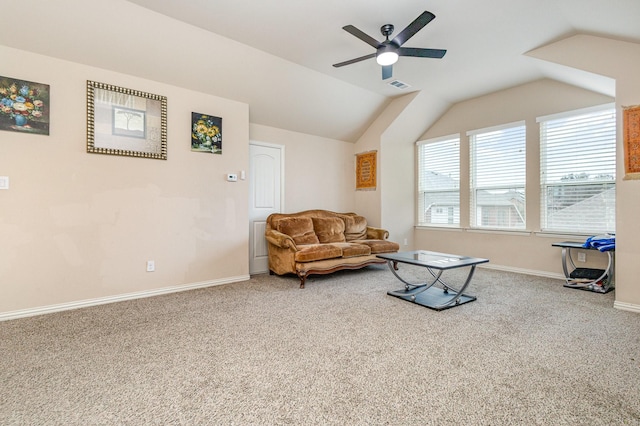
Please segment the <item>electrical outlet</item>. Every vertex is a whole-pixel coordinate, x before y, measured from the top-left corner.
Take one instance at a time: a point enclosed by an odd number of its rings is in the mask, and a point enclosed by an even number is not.
[[[578,252],[578,261],[581,262],[586,262],[586,253],[584,252]]]
[[[147,266],[146,270],[147,272],[151,272],[155,271],[155,262],[153,260],[149,260],[148,262],[147,260]]]

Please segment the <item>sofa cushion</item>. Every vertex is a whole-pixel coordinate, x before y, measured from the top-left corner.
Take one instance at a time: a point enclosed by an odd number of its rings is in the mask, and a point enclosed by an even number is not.
[[[362,216],[356,215],[341,215],[340,217],[344,220],[345,226],[345,237],[346,241],[359,240],[366,239],[367,235],[367,223],[366,219]]]
[[[361,244],[357,244],[350,242],[338,242],[336,243],[332,243],[333,246],[340,247],[342,250],[342,257],[345,258],[361,256],[366,256],[371,254],[371,248],[367,245]]]
[[[330,244],[310,244],[308,245],[299,245],[298,250],[295,254],[294,259],[297,262],[309,262],[327,259],[337,258],[342,256],[342,248],[334,246]]]
[[[312,217],[313,227],[315,233],[320,243],[345,242],[345,237],[344,233],[345,227],[345,223],[340,217]]]
[[[368,239],[370,240],[360,240],[350,241],[353,243],[367,245],[371,250],[371,254],[387,253],[392,252],[398,252],[400,247],[398,243],[386,240]]]
[[[286,217],[275,220],[274,225],[275,229],[280,232],[290,236],[296,244],[317,244],[319,241],[314,231],[312,218],[308,217]]]

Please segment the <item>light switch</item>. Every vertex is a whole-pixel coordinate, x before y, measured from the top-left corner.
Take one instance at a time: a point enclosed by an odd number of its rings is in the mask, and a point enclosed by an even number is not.
[[[7,176],[0,176],[0,190],[5,190],[9,189],[9,177]]]

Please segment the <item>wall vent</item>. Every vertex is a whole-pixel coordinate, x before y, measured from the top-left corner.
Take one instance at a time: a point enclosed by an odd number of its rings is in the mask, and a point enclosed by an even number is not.
[[[398,80],[395,80],[389,83],[388,84],[402,90],[409,88],[411,86],[403,82]]]

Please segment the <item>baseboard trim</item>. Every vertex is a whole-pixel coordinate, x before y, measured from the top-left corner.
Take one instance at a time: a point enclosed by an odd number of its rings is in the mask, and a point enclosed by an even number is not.
[[[559,273],[554,273],[543,271],[524,269],[486,263],[478,266],[482,268],[510,272],[547,278],[556,279],[564,281],[565,279],[564,275]]]
[[[84,300],[21,310],[0,313],[0,322],[22,318],[43,315],[58,312],[118,302],[162,295],[179,292],[227,284],[250,280],[250,275],[235,277],[174,286],[151,290],[144,291]],[[541,271],[510,267],[499,265],[483,264],[481,268],[510,272],[543,277],[554,279],[565,280],[563,275]],[[637,305],[624,302],[614,301],[614,308],[630,312],[640,313],[640,305]]]
[[[624,302],[615,301],[614,304],[614,308],[620,309],[621,310],[628,311],[636,313],[640,313],[640,305],[637,305]]]
[[[250,275],[241,276],[174,286],[137,292],[84,300],[14,311],[0,313],[0,321],[4,321],[47,314],[64,311],[95,306],[124,301],[150,297],[220,285],[250,280]]]

